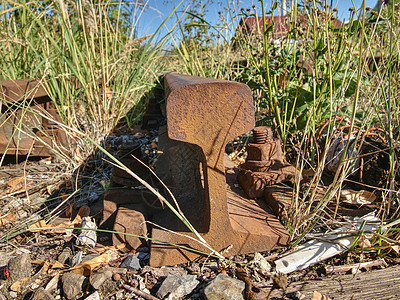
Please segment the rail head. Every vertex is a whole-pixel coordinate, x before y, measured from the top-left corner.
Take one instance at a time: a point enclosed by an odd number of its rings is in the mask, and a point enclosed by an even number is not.
[[[198,145],[202,148],[206,156],[212,158],[217,159],[222,148],[231,140],[237,136],[251,130],[255,125],[254,108],[251,89],[246,85],[238,82],[206,78],[172,73],[165,75],[166,103],[168,134],[171,139],[182,141]]]

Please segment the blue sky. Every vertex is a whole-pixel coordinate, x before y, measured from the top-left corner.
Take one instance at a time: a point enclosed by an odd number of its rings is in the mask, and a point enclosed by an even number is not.
[[[180,1],[181,0],[143,0],[147,8],[143,11],[138,19],[137,26],[137,30],[140,36],[150,33],[154,33],[161,24],[173,10]],[[227,8],[228,4],[232,6],[233,1],[237,9],[244,8],[250,8],[254,3],[261,15],[261,5],[259,0],[210,0],[206,8],[205,20],[214,25],[218,23],[219,17],[218,12]],[[358,9],[361,5],[363,0],[332,0],[332,5],[338,9],[338,18],[342,21],[349,18],[349,8],[354,6]],[[177,17],[180,16],[190,2],[190,0],[185,0],[183,4],[177,9],[177,15],[167,22],[166,24],[168,28],[172,27]],[[366,6],[374,7],[378,0],[366,0]],[[271,6],[272,0],[266,0],[266,12]],[[223,15],[229,20],[228,12]],[[167,33],[166,28],[164,28],[162,33]],[[331,0],[327,0],[329,5]],[[240,5],[236,6],[237,2]]]

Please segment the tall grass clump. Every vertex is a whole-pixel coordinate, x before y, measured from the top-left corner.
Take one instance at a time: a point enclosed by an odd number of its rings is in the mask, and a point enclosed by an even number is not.
[[[92,150],[93,146],[85,137],[89,136],[94,140],[99,141],[112,130],[118,121],[126,115],[127,111],[137,105],[142,95],[153,86],[163,67],[158,55],[158,48],[151,42],[152,36],[138,37],[136,29],[137,20],[143,7],[142,3],[130,4],[126,2],[78,1],[22,1],[18,2],[2,1],[0,7],[1,42],[0,47],[0,77],[4,80],[10,80],[26,78],[38,78],[47,91],[62,121],[54,120],[65,133],[71,145],[49,145],[58,157],[74,168],[78,166]],[[18,109],[31,110],[25,98],[16,108],[7,103],[3,103],[11,116]],[[37,135],[25,126],[22,120],[17,131],[23,131],[38,140]],[[42,118],[52,118],[48,114],[35,112]],[[40,128],[41,133],[46,135],[45,129]]]
[[[262,34],[242,34],[238,39],[242,41],[240,50],[250,63],[238,77],[254,88],[255,102],[259,112],[258,122],[273,126],[284,143],[288,154],[292,155],[300,173],[307,169],[313,174],[309,183],[305,186],[298,179],[294,186],[293,197],[286,224],[293,237],[301,237],[318,224],[328,223],[338,218],[337,207],[332,210],[332,204],[338,204],[342,188],[355,186],[369,190],[380,196],[378,215],[383,219],[398,216],[398,209],[390,209],[394,203],[398,208],[396,187],[398,135],[398,115],[393,112],[398,111],[397,86],[393,81],[393,76],[398,76],[398,38],[399,24],[396,20],[399,14],[394,5],[387,17],[382,17],[390,7],[383,6],[372,14],[364,2],[359,10],[351,9],[349,22],[338,24],[336,10],[310,2],[298,3],[294,0],[286,21],[289,33],[276,39],[273,35],[277,20],[273,18],[276,11],[276,6],[268,13],[262,8],[261,15]],[[363,150],[377,134],[385,142],[374,150],[380,155],[389,157],[386,165],[374,166],[384,169],[387,174],[381,183],[377,176],[375,184],[361,179],[362,168],[359,164]],[[327,175],[326,168],[334,158],[330,153],[339,140],[345,149],[335,154],[339,159],[338,166]],[[244,15],[260,16],[255,10]]]

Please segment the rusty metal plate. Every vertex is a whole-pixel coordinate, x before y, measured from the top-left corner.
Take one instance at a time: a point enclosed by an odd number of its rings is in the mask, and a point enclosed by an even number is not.
[[[41,156],[52,156],[51,148],[56,145],[68,145],[66,134],[60,127],[61,119],[53,103],[49,97],[43,85],[37,79],[22,79],[16,80],[0,81],[0,104],[1,109],[0,124],[0,154],[22,155]],[[56,120],[56,122],[50,121],[50,119]],[[50,116],[48,118],[41,116]]]

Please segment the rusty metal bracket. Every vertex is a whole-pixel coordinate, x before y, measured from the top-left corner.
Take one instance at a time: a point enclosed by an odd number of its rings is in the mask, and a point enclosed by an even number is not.
[[[274,138],[271,128],[266,126],[260,126],[253,129],[253,143],[249,143],[246,148],[247,154],[246,162],[240,166],[240,170],[237,179],[243,189],[250,198],[256,198],[264,196],[265,187],[273,185],[282,182],[287,181],[294,183],[297,174],[301,179],[301,174],[298,174],[296,168],[288,163],[282,149],[281,141],[277,138]]]

